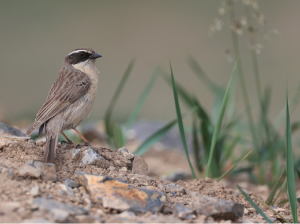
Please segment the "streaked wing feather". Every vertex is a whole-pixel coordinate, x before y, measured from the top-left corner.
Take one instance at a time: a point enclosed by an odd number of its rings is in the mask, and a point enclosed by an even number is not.
[[[51,118],[66,108],[77,100],[83,95],[87,92],[91,84],[90,78],[85,74],[79,71],[74,72],[67,72],[62,70],[59,76],[56,81],[51,88],[48,96],[45,103],[37,114],[35,121],[32,127],[34,129],[38,127]]]

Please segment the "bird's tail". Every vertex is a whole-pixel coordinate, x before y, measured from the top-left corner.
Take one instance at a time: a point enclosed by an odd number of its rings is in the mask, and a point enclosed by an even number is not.
[[[44,149],[44,155],[43,162],[46,163],[54,163],[56,155],[56,149],[58,137],[59,132],[56,132],[48,131],[46,135],[46,143]]]

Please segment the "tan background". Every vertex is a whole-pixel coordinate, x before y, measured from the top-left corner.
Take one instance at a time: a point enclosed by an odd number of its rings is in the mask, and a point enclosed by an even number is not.
[[[52,84],[56,78],[65,56],[72,50],[79,47],[91,47],[104,56],[96,62],[101,73],[97,99],[90,119],[102,118],[114,91],[131,58],[136,58],[136,63],[132,75],[125,87],[115,109],[115,116],[120,120],[126,119],[156,66],[160,64],[169,72],[169,59],[172,63],[175,77],[189,90],[196,93],[204,106],[210,111],[213,101],[212,94],[194,75],[185,60],[189,54],[195,56],[212,80],[225,86],[234,64],[227,61],[223,50],[232,46],[228,26],[227,14],[224,30],[211,37],[208,36],[209,26],[218,15],[219,0],[154,0],[148,1],[132,0],[82,1],[66,0],[62,1],[10,0],[0,2],[0,30],[1,35],[0,50],[0,113],[3,120],[13,122],[26,118],[32,119],[43,103]],[[267,27],[271,29],[275,28],[281,33],[270,42],[259,40],[263,45],[263,52],[258,56],[263,86],[270,84],[273,90],[270,114],[273,119],[284,105],[286,83],[288,78],[290,93],[294,92],[299,81],[300,63],[299,42],[300,38],[299,19],[300,0],[264,0],[259,2],[260,10],[267,19]],[[141,117],[153,119],[168,120],[175,117],[175,112],[172,91],[161,78],[155,86],[141,113]],[[244,39],[240,41],[245,74],[251,103],[255,106],[257,101],[248,45],[244,34]],[[242,94],[238,94],[239,111],[243,111]],[[238,6],[238,16],[243,14],[243,8]],[[292,118],[298,119],[299,110]]]

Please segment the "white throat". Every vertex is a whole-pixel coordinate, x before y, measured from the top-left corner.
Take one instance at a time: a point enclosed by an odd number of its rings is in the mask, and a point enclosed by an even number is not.
[[[72,65],[74,68],[79,70],[89,75],[94,75],[96,73],[98,76],[99,72],[96,67],[95,64],[95,60],[88,60],[83,62],[82,62]]]

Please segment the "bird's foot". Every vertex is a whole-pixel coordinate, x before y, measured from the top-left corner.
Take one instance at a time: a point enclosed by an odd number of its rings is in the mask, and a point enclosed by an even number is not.
[[[75,144],[70,140],[66,141],[61,141],[61,144]]]

